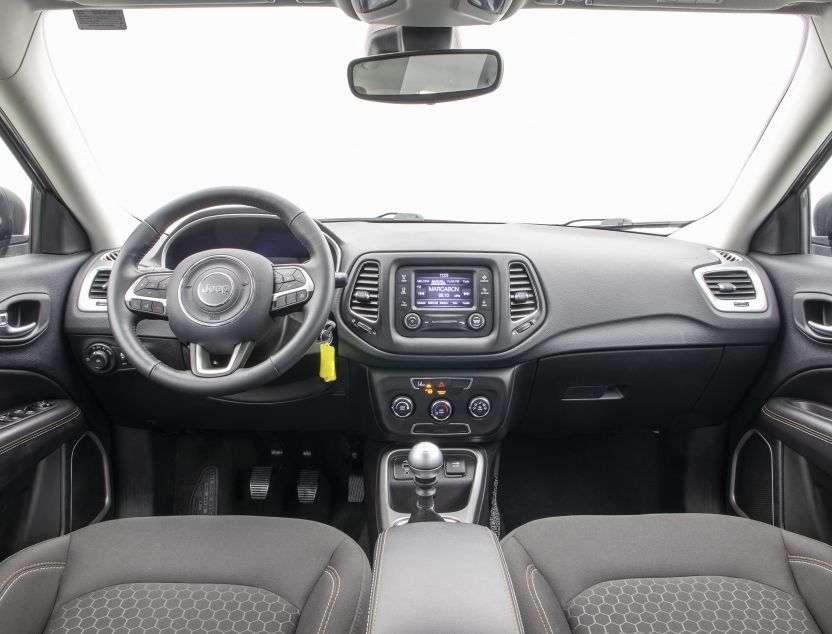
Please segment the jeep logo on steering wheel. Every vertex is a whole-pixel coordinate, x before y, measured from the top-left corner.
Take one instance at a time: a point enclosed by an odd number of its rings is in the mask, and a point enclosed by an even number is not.
[[[199,299],[205,306],[216,307],[226,304],[234,295],[234,283],[231,277],[227,273],[215,271],[203,277],[200,281],[197,287],[197,294]]]

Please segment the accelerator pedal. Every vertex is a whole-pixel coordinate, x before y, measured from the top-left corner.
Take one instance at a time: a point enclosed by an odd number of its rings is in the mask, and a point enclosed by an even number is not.
[[[268,494],[271,480],[272,471],[272,467],[261,466],[257,466],[252,468],[249,485],[250,500],[265,500]]]
[[[348,481],[348,503],[363,503],[364,499],[364,479],[363,475],[355,473],[350,473]]]

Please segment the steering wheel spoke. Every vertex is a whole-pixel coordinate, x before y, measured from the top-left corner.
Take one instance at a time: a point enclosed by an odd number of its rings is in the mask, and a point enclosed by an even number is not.
[[[314,283],[308,271],[299,265],[275,265],[273,271],[274,285],[271,308],[272,312],[289,312],[301,308],[311,297],[314,291]]]
[[[235,345],[230,355],[212,355],[208,350],[198,343],[189,343],[191,373],[198,377],[214,378],[229,375],[243,366],[249,358],[254,348],[254,341],[245,341]]]
[[[147,273],[137,277],[125,293],[125,303],[132,312],[144,316],[150,316],[160,318],[167,318],[167,307],[168,285],[173,272],[166,270]]]

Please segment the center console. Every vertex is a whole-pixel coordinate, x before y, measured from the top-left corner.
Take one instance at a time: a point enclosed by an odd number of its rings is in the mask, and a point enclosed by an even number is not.
[[[492,532],[479,525],[440,523],[419,523],[391,528],[379,537],[376,548],[374,576],[370,602],[368,633],[395,632],[401,634],[415,634],[425,632],[450,632],[486,634],[520,634],[523,629],[514,591],[500,545]]]
[[[411,447],[390,449],[381,456],[379,473],[380,533],[376,550],[368,632],[434,632],[443,631],[487,633],[523,632],[512,586],[498,539],[492,531],[478,523],[482,514],[487,454],[481,447],[441,448],[430,442],[419,442]]]

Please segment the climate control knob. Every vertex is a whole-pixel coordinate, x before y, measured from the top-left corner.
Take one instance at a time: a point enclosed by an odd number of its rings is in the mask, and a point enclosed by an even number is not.
[[[436,422],[445,422],[452,416],[453,410],[452,404],[447,399],[437,399],[430,404],[430,415]]]
[[[414,411],[414,401],[409,397],[401,395],[394,398],[391,404],[391,410],[396,417],[403,419],[409,417]]]
[[[468,410],[472,417],[477,418],[484,418],[491,412],[491,404],[488,398],[484,396],[475,396],[469,401]]]

